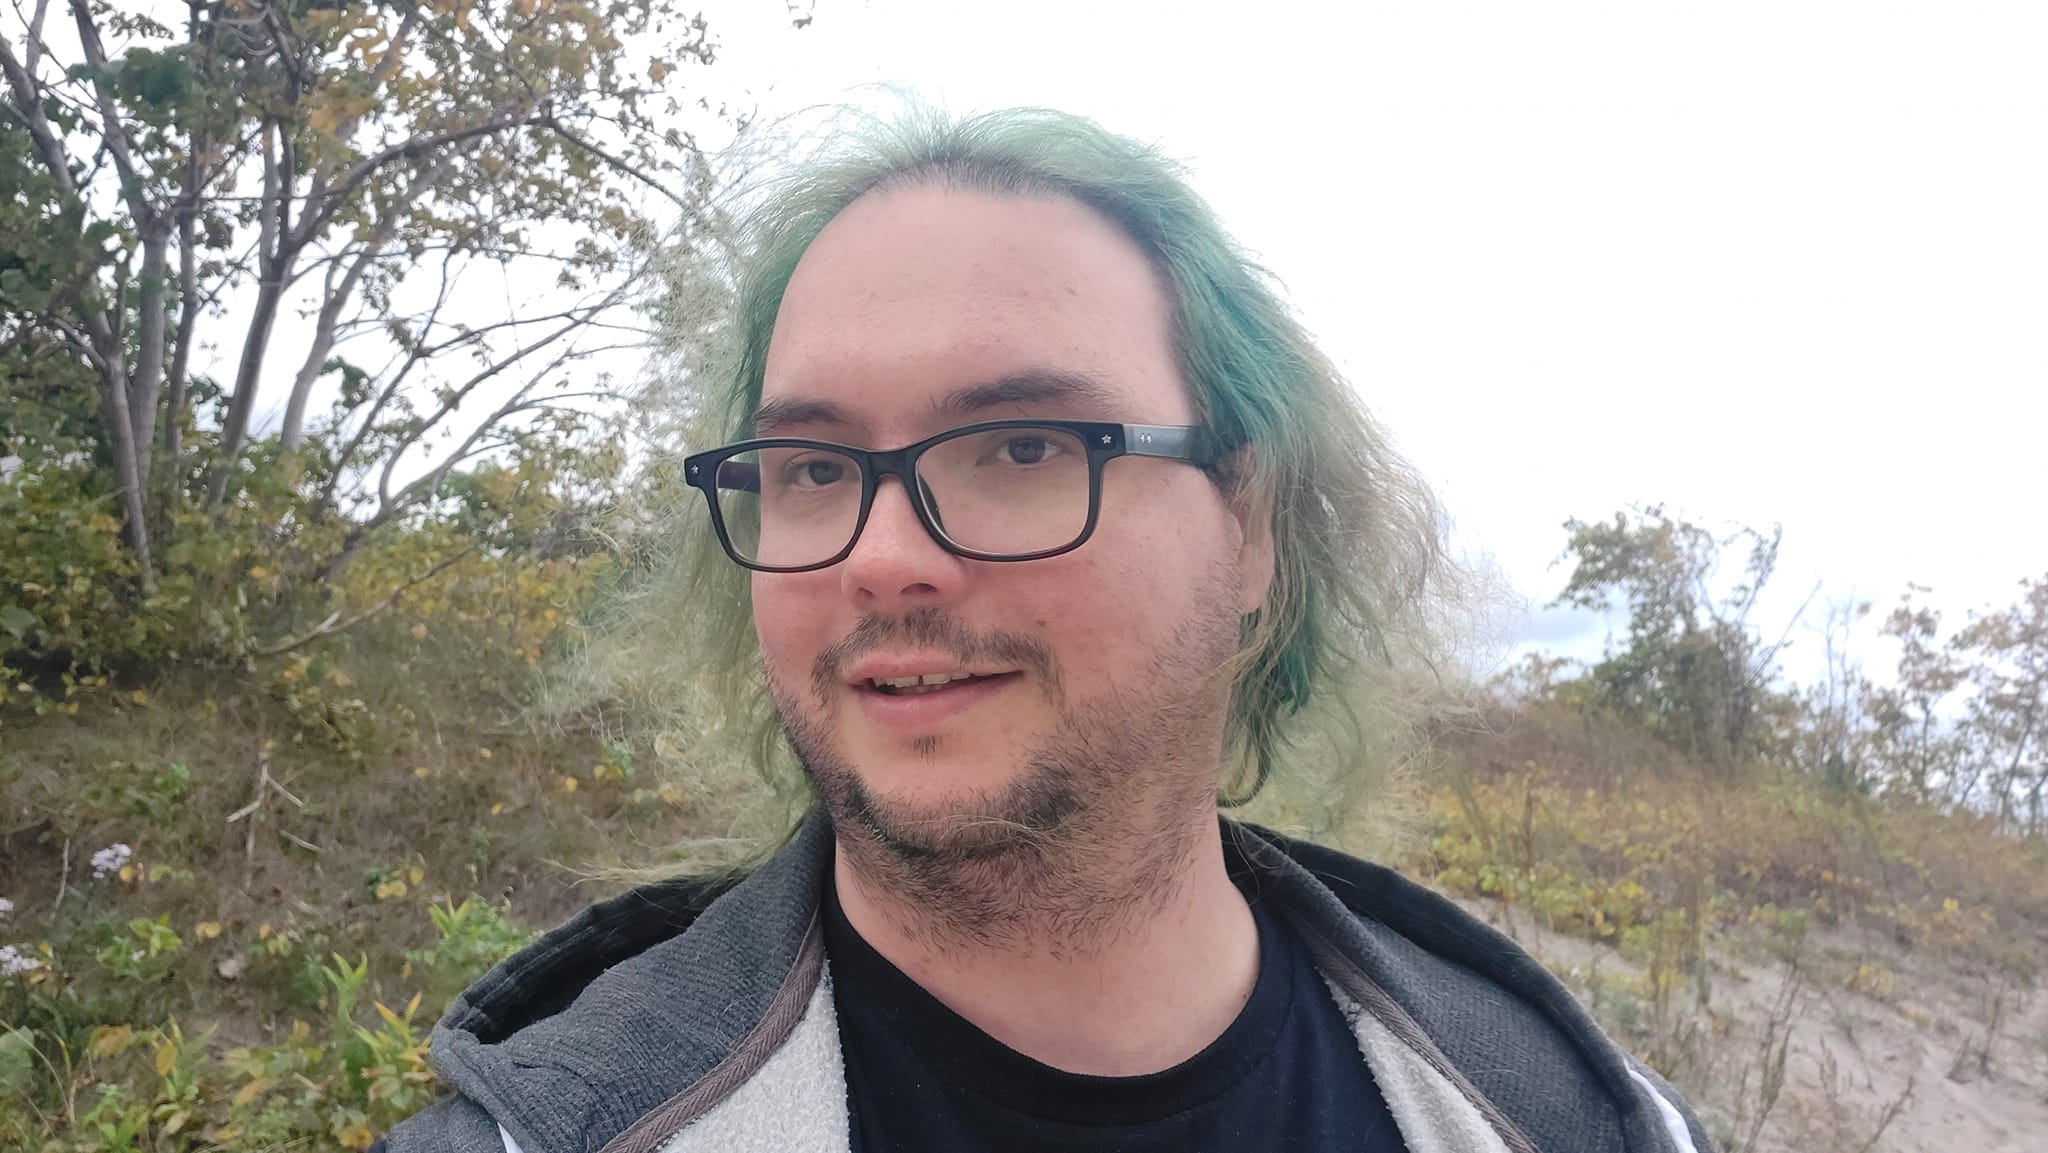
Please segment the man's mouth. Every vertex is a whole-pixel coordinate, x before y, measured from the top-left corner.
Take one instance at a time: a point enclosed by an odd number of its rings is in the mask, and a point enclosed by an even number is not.
[[[886,696],[905,696],[931,694],[971,683],[1015,675],[1014,673],[989,674],[974,674],[963,672],[943,672],[888,678],[870,678],[864,683],[872,690]]]

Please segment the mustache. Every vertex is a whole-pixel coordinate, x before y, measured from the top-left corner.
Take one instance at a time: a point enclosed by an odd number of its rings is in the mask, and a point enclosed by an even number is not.
[[[829,697],[845,680],[844,670],[859,657],[886,644],[898,643],[945,652],[964,665],[988,663],[1016,666],[1036,674],[1052,691],[1058,688],[1057,666],[1048,647],[1042,641],[1024,634],[999,630],[975,630],[945,611],[935,607],[920,607],[898,617],[869,614],[863,616],[848,635],[823,649],[815,659],[812,670],[813,688],[821,700]]]

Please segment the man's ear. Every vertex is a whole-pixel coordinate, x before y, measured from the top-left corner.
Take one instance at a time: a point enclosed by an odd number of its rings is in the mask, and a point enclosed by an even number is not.
[[[1228,506],[1239,527],[1241,544],[1237,560],[1241,583],[1241,612],[1246,615],[1264,610],[1276,576],[1276,546],[1274,534],[1274,487],[1269,477],[1262,477],[1254,446],[1246,445],[1229,454],[1221,471],[1226,480],[1225,493]]]

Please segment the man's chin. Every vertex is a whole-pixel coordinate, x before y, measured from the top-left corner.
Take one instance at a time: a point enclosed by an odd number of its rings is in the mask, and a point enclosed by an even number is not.
[[[964,789],[952,781],[943,789],[932,787],[946,776],[934,766],[916,780],[890,781],[886,776],[813,774],[842,839],[861,842],[904,861],[962,863],[1048,849],[1058,840],[1080,808],[1080,799],[1067,773],[1047,767],[1023,767],[1006,780],[985,787]]]

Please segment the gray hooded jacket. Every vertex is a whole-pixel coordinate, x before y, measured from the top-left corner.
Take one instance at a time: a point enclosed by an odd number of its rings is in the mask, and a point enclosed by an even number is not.
[[[822,1153],[849,1149],[846,1091],[818,910],[832,855],[830,822],[814,813],[790,843],[764,866],[736,883],[663,882],[593,906],[491,971],[455,1001],[433,1033],[432,1060],[451,1096],[392,1130],[388,1153],[693,1153],[698,1150]],[[1413,1153],[1709,1153],[1710,1141],[1674,1090],[1607,1038],[1552,975],[1511,941],[1438,896],[1380,867],[1251,826],[1223,822],[1225,850],[1306,941]]]

